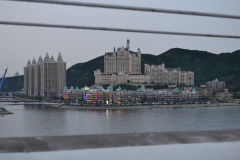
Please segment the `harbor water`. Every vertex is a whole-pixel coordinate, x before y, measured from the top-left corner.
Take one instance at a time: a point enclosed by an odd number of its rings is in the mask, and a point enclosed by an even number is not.
[[[152,132],[184,131],[222,130],[231,130],[240,129],[240,106],[203,107],[187,108],[164,108],[144,109],[122,110],[87,110],[65,109],[61,109],[46,105],[32,105],[6,105],[7,110],[14,113],[10,115],[0,115],[0,137],[19,137],[42,136],[71,135],[107,134],[118,133],[129,133]]]

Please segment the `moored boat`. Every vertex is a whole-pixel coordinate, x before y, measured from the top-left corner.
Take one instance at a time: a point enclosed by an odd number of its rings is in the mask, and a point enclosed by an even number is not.
[[[7,108],[1,107],[0,108],[0,114],[13,114],[13,113],[7,110],[5,109]]]

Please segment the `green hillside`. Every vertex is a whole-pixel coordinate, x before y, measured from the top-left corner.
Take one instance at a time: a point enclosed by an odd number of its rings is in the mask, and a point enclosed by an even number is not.
[[[101,69],[102,72],[104,69],[104,61],[103,56],[101,56],[84,63],[78,63],[72,66],[68,69],[67,70],[66,77],[67,75],[67,86],[69,87],[73,85],[73,86],[84,87],[85,85],[90,86],[94,84],[95,82],[94,74],[93,72],[97,69]]]
[[[7,77],[4,79],[3,85],[1,91],[4,92],[21,91],[19,90],[23,89],[24,83],[24,78],[22,74],[21,76]],[[0,83],[2,80],[3,79],[0,79]]]
[[[170,68],[175,68],[179,67],[183,70],[189,70],[194,72],[195,76],[195,84],[199,85],[203,82],[211,81],[217,78],[221,81],[225,81],[230,90],[240,91],[240,50],[230,53],[215,54],[204,51],[190,50],[182,49],[178,48],[174,48],[167,51],[157,56],[148,54],[142,54],[142,73],[144,68],[144,63],[151,64],[160,64],[163,62],[165,63],[165,67]],[[85,85],[90,86],[94,84],[94,80],[93,71],[100,68],[103,72],[104,66],[104,62],[103,55],[94,59],[84,63],[79,63],[74,65],[67,70],[67,86],[70,87],[71,85],[81,87]]]

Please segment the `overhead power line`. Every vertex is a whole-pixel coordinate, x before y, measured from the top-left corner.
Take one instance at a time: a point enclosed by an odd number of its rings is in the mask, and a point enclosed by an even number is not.
[[[166,9],[151,8],[141,7],[125,6],[121,5],[117,5],[101,4],[95,3],[77,2],[61,1],[57,0],[7,0],[10,1],[26,2],[45,3],[51,4],[66,5],[76,6],[91,7],[100,8],[117,9],[126,10],[137,11],[154,12],[161,13],[178,14],[185,15],[200,16],[211,17],[220,18],[239,19],[240,19],[240,16],[236,15],[230,15],[211,13],[198,12],[190,11],[170,10]]]
[[[8,25],[25,26],[44,27],[58,28],[73,29],[93,30],[108,31],[128,32],[139,33],[159,34],[175,35],[190,36],[192,36],[208,37],[223,38],[227,38],[240,39],[240,36],[226,35],[207,34],[193,33],[178,32],[160,31],[149,30],[131,29],[116,28],[100,27],[82,26],[67,25],[49,24],[35,23],[17,22],[0,21],[0,24],[4,25]]]

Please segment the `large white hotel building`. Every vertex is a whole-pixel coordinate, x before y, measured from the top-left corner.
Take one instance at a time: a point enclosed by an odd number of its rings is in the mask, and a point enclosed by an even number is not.
[[[144,64],[144,74],[141,73],[141,52],[138,47],[137,52],[130,51],[130,42],[131,41],[127,40],[126,48],[122,47],[115,50],[115,46],[113,52],[109,52],[105,53],[104,58],[104,73],[102,73],[100,69],[94,70],[95,81],[95,85],[100,85],[107,84],[112,86],[120,84],[133,83],[144,83],[151,84],[149,83],[162,84],[168,84],[170,83],[190,85],[194,85],[194,72],[188,71],[181,71],[180,68],[165,68],[165,64],[163,63],[160,65],[152,65]]]

